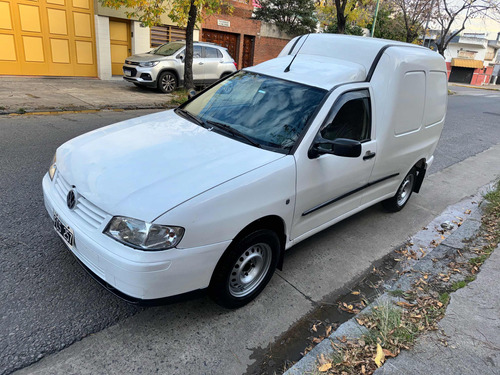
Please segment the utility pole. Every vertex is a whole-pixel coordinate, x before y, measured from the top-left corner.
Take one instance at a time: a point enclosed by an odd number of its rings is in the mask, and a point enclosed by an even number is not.
[[[379,4],[380,0],[377,0],[376,8],[373,22],[371,32],[371,37],[373,38],[374,36],[375,26],[377,18],[379,8]]]

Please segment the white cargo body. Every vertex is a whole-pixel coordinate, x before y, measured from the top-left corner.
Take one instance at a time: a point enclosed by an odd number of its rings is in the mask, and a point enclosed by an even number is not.
[[[447,101],[447,80],[445,62],[441,56],[427,48],[385,40],[328,34],[311,34],[292,39],[277,58],[235,73],[211,86],[174,110],[159,112],[99,129],[69,141],[59,147],[43,183],[45,205],[58,233],[77,258],[112,291],[128,299],[151,300],[206,288],[217,303],[230,308],[240,307],[254,299],[264,288],[277,268],[282,268],[285,250],[325,228],[378,202],[390,211],[399,211],[405,206],[413,192],[418,192],[429,167],[444,124]]]

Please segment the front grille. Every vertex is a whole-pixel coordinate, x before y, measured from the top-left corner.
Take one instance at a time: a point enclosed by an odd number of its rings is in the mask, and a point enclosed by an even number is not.
[[[126,72],[124,71],[129,71],[131,72],[130,77],[135,77],[137,73],[137,70],[135,68],[131,68],[123,67],[123,71]]]
[[[124,62],[128,65],[133,65],[137,66],[140,65],[140,62],[135,62],[127,60]]]
[[[96,229],[100,228],[107,216],[107,213],[96,206],[82,196],[78,194],[77,202],[73,210],[82,220],[92,227]],[[66,198],[68,193],[72,187],[61,175],[60,173],[56,173],[54,184],[56,190],[65,207],[66,205]]]

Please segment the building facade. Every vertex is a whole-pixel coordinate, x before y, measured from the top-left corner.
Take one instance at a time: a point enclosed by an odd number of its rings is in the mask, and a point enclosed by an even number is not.
[[[0,0],[0,75],[63,76],[98,77],[102,79],[108,79],[115,75],[121,75],[123,63],[126,57],[132,54],[147,52],[156,45],[173,40],[185,39],[185,31],[173,24],[167,16],[162,17],[162,26],[150,28],[141,26],[140,22],[127,18],[125,10],[105,8],[96,0]],[[194,40],[199,40],[199,31],[195,30]]]
[[[0,75],[59,76],[97,77],[101,79],[109,79],[114,75],[121,75],[123,62],[127,56],[148,51],[152,48],[166,42],[185,39],[185,30],[175,25],[166,15],[162,16],[162,26],[142,27],[139,21],[127,18],[125,9],[115,9],[104,7],[96,0],[0,0]],[[233,10],[231,14],[214,15],[203,20],[200,30],[195,30],[194,39],[212,42],[226,47],[240,68],[253,65],[277,56],[290,38],[269,25],[252,18],[254,6],[251,1],[243,0],[231,1]]]
[[[276,57],[292,37],[280,32],[277,28],[270,24],[259,21],[253,18],[254,5],[252,1],[248,0],[233,0],[228,2],[232,5],[232,12],[225,12],[205,18],[201,24],[201,40],[218,44],[227,48],[230,54],[238,64],[238,68],[245,68]]]

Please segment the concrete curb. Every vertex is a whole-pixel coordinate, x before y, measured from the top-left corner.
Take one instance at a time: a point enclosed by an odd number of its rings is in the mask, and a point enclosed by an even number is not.
[[[447,257],[452,253],[456,253],[457,249],[463,248],[468,239],[477,236],[481,226],[482,209],[481,204],[476,202],[482,202],[484,194],[493,187],[495,183],[491,183],[484,186],[473,196],[467,198],[447,208],[424,228],[410,239],[411,249],[420,254],[417,260],[410,261],[404,268],[424,271],[435,266],[432,259],[442,259]],[[396,289],[407,290],[415,279],[415,275],[405,273],[385,287],[385,292],[377,298],[358,314],[339,326],[337,330],[317,345],[292,367],[286,371],[283,375],[313,374],[317,372],[317,358],[323,355],[327,358],[331,358],[334,353],[332,343],[337,343],[341,340],[358,338],[366,332],[366,328],[357,323],[356,318],[370,311],[375,306],[404,300],[400,298],[391,296],[389,292]],[[471,210],[460,226],[449,232],[439,245],[427,252],[420,251],[429,245],[429,234],[443,222],[456,220],[459,213],[467,212]]]
[[[479,89],[493,91],[500,91],[500,88],[489,87],[481,86],[468,85],[458,84],[452,83],[454,84],[449,84],[449,87],[453,87],[455,86],[469,88]]]
[[[163,105],[145,105],[123,106],[116,107],[110,106],[105,107],[87,108],[84,109],[80,108],[57,109],[49,108],[41,108],[34,110],[27,110],[21,113],[12,111],[0,111],[0,116],[15,116],[38,115],[57,115],[64,114],[87,113],[94,113],[102,111],[116,111],[116,112],[132,110],[157,109],[172,109],[177,107],[177,105],[167,104]]]

